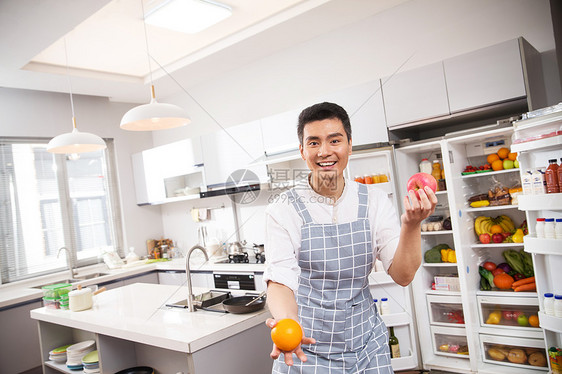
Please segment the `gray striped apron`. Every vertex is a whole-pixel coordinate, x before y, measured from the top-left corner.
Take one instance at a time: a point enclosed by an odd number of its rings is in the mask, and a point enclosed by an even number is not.
[[[368,191],[366,186],[359,184],[359,198],[358,219],[354,222],[338,224],[317,224],[313,222],[307,209],[294,189],[287,191],[289,199],[303,220],[301,247],[298,260],[301,271],[296,299],[300,321],[306,336],[316,338],[316,344],[301,346],[307,357],[307,362],[302,362],[294,356],[294,366],[287,366],[282,355],[274,362],[273,373],[393,373],[388,342],[388,331],[374,305],[369,289],[368,278],[374,262],[369,221],[367,216],[368,200]]]

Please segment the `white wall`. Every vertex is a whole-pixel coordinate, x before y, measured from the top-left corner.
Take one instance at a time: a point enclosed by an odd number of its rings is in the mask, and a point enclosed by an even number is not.
[[[128,104],[111,103],[107,98],[73,95],[77,127],[81,131],[94,133],[102,137],[114,139],[118,175],[124,224],[125,245],[135,247],[139,253],[145,254],[145,240],[163,235],[160,207],[138,207],[135,200],[131,161],[131,154],[152,147],[152,133],[128,132],[119,128],[121,117],[132,106]],[[70,96],[67,94],[0,88],[0,137],[41,137],[50,138],[72,130]]]
[[[408,70],[508,40],[523,36],[540,52],[546,55],[547,89],[552,105],[562,100],[558,78],[551,52],[555,47],[548,0],[413,0],[372,17],[292,47],[222,75],[195,87],[190,87],[188,81],[182,83],[197,102],[184,93],[164,99],[187,108],[194,122],[187,127],[154,133],[154,144],[159,145],[213,131],[294,109],[299,109],[314,103],[326,92],[334,92],[393,74],[409,57],[410,59],[400,70]],[[195,244],[197,226],[187,214],[192,206],[213,205],[208,198],[195,202],[182,203],[180,208],[170,204],[162,207],[165,236],[181,239],[182,244],[189,246]],[[263,214],[269,194],[262,191],[259,200],[250,206],[240,207],[240,222],[246,222],[241,229],[242,239],[263,242]],[[234,233],[234,227],[229,214],[221,213],[206,225],[219,227],[227,233]]]

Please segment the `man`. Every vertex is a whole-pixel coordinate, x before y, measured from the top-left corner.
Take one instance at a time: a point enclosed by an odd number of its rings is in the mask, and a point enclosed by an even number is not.
[[[391,202],[382,190],[344,179],[344,173],[352,148],[351,127],[349,117],[344,109],[334,103],[319,103],[303,110],[299,116],[297,132],[299,138],[301,155],[310,170],[307,181],[285,193],[278,202],[270,205],[266,211],[266,252],[267,264],[264,277],[268,284],[268,306],[274,318],[266,322],[272,329],[279,319],[291,318],[300,322],[305,335],[300,345],[291,352],[283,352],[274,345],[271,355],[275,360],[273,373],[392,373],[387,330],[373,303],[368,286],[368,276],[373,267],[375,257],[381,260],[386,270],[396,283],[405,286],[411,282],[421,262],[421,222],[434,211],[437,199],[429,188],[419,192],[419,201],[413,190],[404,199],[405,212],[401,217],[401,228]],[[293,361],[293,352],[299,360]]]

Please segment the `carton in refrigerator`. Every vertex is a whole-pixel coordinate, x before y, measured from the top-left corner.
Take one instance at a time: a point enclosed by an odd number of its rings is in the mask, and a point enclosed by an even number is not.
[[[453,274],[448,275],[439,275],[434,277],[435,290],[446,291],[460,291],[460,285],[458,276]]]

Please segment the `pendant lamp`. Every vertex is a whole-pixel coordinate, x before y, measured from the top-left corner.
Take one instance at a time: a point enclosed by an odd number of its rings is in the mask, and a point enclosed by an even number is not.
[[[66,38],[64,42],[65,49],[67,74],[70,92],[70,98],[72,113],[72,118],[73,128],[72,132],[59,135],[50,140],[47,146],[47,151],[51,153],[62,154],[75,154],[95,151],[107,148],[106,145],[102,138],[94,134],[78,131],[75,117],[70,76],[68,70],[68,59],[66,43]]]
[[[131,109],[123,116],[120,125],[121,129],[132,131],[149,131],[167,129],[183,126],[191,122],[191,120],[185,110],[173,104],[160,103],[156,100],[151,68],[150,57],[148,46],[148,40],[143,1],[144,0],[140,0],[143,13],[143,22],[148,63],[151,85],[151,100],[149,104],[145,104]]]

